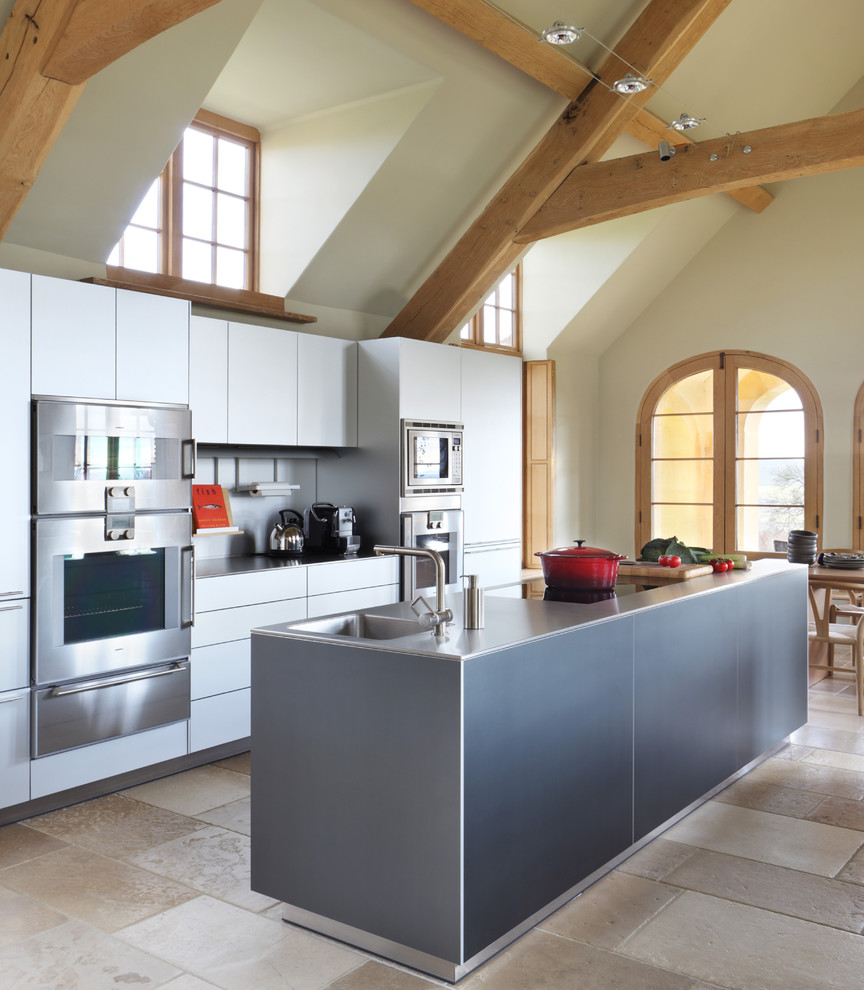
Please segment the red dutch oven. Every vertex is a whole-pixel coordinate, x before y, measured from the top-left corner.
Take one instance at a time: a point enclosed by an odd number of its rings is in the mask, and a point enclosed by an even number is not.
[[[619,564],[627,556],[598,548],[583,546],[585,540],[577,540],[577,546],[559,548],[534,554],[540,557],[545,583],[552,588],[571,590],[604,591],[615,587]]]

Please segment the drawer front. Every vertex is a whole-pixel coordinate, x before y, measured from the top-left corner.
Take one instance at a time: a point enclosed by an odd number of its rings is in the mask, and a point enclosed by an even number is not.
[[[30,797],[30,747],[29,743],[30,715],[29,690],[0,694],[0,807],[8,807],[28,801]]]
[[[134,672],[121,676],[96,678],[39,690],[33,692],[33,731],[32,750],[34,758],[138,732],[142,730],[189,719],[190,689],[189,662],[185,661]]]
[[[190,752],[195,752],[215,746],[251,736],[251,689],[245,689],[198,700],[193,702],[190,723]]]
[[[316,596],[308,598],[308,617],[322,616],[345,611],[353,611],[398,602],[400,598],[398,583],[374,588],[365,588],[354,591],[349,591]]]
[[[192,700],[251,687],[251,639],[243,639],[194,649],[191,658],[191,696]]]
[[[308,569],[308,592],[309,596],[356,590],[369,587],[392,584],[398,584],[400,579],[398,559],[394,556],[335,561],[312,565]]]
[[[196,648],[213,644],[248,638],[252,628],[282,622],[292,621],[306,617],[306,597],[284,601],[279,601],[203,613],[197,616],[195,625],[192,630],[192,647]]]
[[[0,692],[28,687],[30,682],[29,669],[29,598],[2,602],[0,606],[0,669]]]
[[[222,609],[305,596],[307,592],[305,566],[275,568],[270,570],[203,578],[196,580],[196,614]]]
[[[188,748],[188,722],[179,722],[171,725],[153,729],[34,760],[30,765],[31,799],[37,798],[186,755]]]

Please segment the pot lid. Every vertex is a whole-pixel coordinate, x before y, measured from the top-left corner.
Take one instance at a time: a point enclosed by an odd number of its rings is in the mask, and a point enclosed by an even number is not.
[[[584,559],[595,558],[621,560],[626,559],[626,555],[620,554],[600,548],[583,546],[585,540],[576,540],[576,546],[556,548],[551,550],[536,553],[537,556],[551,556]]]

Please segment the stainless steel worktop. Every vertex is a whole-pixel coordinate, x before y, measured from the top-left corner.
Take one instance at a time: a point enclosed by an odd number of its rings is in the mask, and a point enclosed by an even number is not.
[[[697,578],[647,590],[622,585],[614,598],[589,604],[529,599],[536,578],[486,591],[485,628],[467,631],[463,626],[461,595],[450,595],[445,604],[454,611],[454,622],[448,625],[446,635],[440,638],[419,629],[410,635],[384,639],[370,639],[311,631],[301,627],[311,624],[302,620],[272,625],[253,630],[253,634],[331,642],[347,647],[432,656],[450,660],[464,660],[569,631],[582,626],[611,621],[621,616],[659,607],[684,599],[720,593],[725,589],[740,587],[784,573],[800,569],[802,581],[806,581],[806,569],[782,560],[757,561],[749,571],[737,571]],[[413,617],[409,605],[400,603],[364,610],[368,614],[406,618]]]

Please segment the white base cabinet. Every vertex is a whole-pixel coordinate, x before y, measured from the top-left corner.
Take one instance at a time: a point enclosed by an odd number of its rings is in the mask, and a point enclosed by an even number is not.
[[[9,807],[30,800],[30,694],[29,690],[0,693],[0,807]]]
[[[477,574],[479,584],[483,589],[521,581],[521,560],[522,554],[520,542],[502,544],[484,545],[472,547],[466,545],[464,555],[464,574]]]

